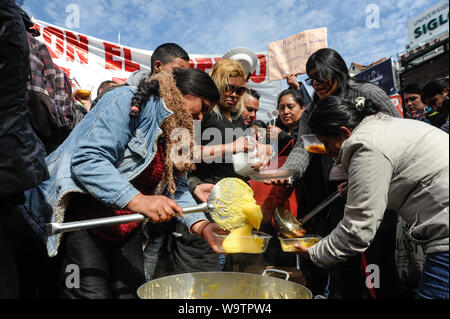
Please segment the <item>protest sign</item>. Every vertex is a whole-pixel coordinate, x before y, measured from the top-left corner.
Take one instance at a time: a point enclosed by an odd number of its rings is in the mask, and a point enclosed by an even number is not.
[[[327,47],[327,28],[319,28],[301,32],[285,39],[268,43],[269,69],[269,81],[281,80],[291,73],[298,74],[306,73],[305,69],[308,58],[319,49]]]

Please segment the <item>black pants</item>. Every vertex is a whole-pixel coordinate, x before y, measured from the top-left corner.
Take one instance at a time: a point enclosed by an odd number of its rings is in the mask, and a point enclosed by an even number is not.
[[[61,255],[50,258],[44,243],[38,236],[25,220],[19,210],[14,208],[7,224],[8,239],[12,242],[20,280],[20,299],[54,299],[58,297],[57,288],[58,275],[61,261]]]
[[[0,299],[14,299],[19,298],[20,284],[18,270],[14,250],[13,241],[8,235],[8,221],[13,211],[13,205],[8,203],[3,202],[0,208]]]
[[[61,297],[71,299],[131,299],[137,297],[136,291],[145,281],[142,256],[142,242],[140,229],[136,229],[130,236],[119,242],[106,241],[87,230],[77,231],[67,234],[64,240],[63,259],[61,273]]]
[[[399,288],[399,279],[395,264],[395,241],[397,218],[396,212],[390,211],[386,211],[384,217],[376,234],[370,246],[364,253],[364,257],[366,261],[366,265],[375,265],[379,267],[380,280],[380,284],[379,288],[374,287],[375,295],[377,299],[389,299],[398,298]],[[330,268],[329,299],[368,299],[373,297],[366,285],[366,278],[363,266],[361,254],[358,254],[345,261],[337,264]],[[345,202],[342,198],[339,198],[330,205],[328,217],[331,232],[343,218]],[[329,189],[334,192],[337,186],[341,182],[330,182]]]

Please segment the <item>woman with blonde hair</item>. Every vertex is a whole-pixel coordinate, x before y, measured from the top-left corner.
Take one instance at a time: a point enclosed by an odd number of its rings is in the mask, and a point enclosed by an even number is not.
[[[219,119],[224,116],[229,120],[238,119],[243,112],[242,103],[239,103],[246,89],[244,70],[241,64],[237,61],[227,58],[223,58],[216,63],[211,71],[210,75],[218,88],[221,96],[220,102],[214,106],[212,111],[216,114]]]
[[[245,134],[246,126],[241,115],[243,110],[240,102],[246,90],[245,81],[245,72],[240,62],[227,58],[222,58],[213,67],[210,74],[220,93],[220,100],[204,118],[201,123],[202,160],[196,166],[195,170],[188,175],[189,189],[199,203],[207,201],[211,190],[217,182],[226,177],[242,178],[245,182],[245,178],[235,173],[232,161],[232,154],[252,151],[255,144],[249,142]],[[196,246],[197,252],[203,256],[209,255],[213,266],[210,270],[220,271],[225,260],[219,261],[218,255],[213,253],[211,247],[193,237],[197,243],[189,242],[189,250]]]
[[[211,188],[221,179],[227,177],[232,177],[243,178],[234,172],[230,154],[249,151],[249,145],[248,141],[244,136],[244,132],[246,128],[244,121],[241,115],[243,110],[240,101],[246,90],[245,83],[245,74],[242,65],[237,61],[226,58],[222,58],[213,67],[210,74],[220,93],[220,102],[214,106],[209,114],[204,117],[201,123],[201,141],[203,157],[197,165],[196,170],[191,173],[189,179],[189,186],[191,191],[197,198],[201,202],[207,201]]]

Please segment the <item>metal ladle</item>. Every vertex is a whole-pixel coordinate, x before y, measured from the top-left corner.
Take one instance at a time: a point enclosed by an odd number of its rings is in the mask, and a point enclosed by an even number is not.
[[[335,200],[340,196],[339,192],[337,191],[328,197],[307,214],[302,218],[298,220],[282,205],[278,206],[275,210],[274,217],[274,222],[275,226],[280,233],[285,236],[289,238],[294,238],[303,237],[305,232],[303,225]]]
[[[209,198],[207,202],[198,205],[183,208],[183,212],[186,214],[198,212],[202,212],[206,214],[210,214],[211,217],[219,226],[225,224],[231,217],[229,207],[235,201],[230,190],[239,191],[239,187],[242,187],[240,180],[235,178],[226,178],[219,181],[211,190]],[[49,236],[61,233],[74,231],[78,230],[95,228],[146,220],[148,218],[141,214],[131,214],[127,215],[109,217],[78,221],[63,223],[57,223],[55,222],[46,224],[46,229]],[[245,219],[238,219],[233,225],[232,229],[238,228],[243,226],[245,222]],[[177,214],[172,215],[177,217]]]
[[[266,170],[254,171],[250,173],[248,177],[256,181],[261,181],[261,182],[273,180],[282,180],[286,179],[287,181],[287,185],[292,185],[293,180],[294,170],[286,169],[275,169],[273,170]]]

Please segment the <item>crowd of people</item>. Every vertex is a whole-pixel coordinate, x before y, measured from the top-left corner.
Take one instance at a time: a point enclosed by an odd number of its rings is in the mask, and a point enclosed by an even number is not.
[[[76,94],[62,71],[59,89],[64,97],[61,102],[53,96],[31,95],[30,82],[44,76],[46,67],[30,63],[30,53],[37,61],[46,55],[45,48],[32,39],[36,33],[28,16],[13,0],[0,2],[0,17],[4,26],[0,30],[0,195],[3,204],[0,216],[0,298],[48,298],[85,299],[136,298],[137,287],[154,279],[174,274],[207,271],[261,271],[261,267],[292,267],[301,272],[305,284],[313,293],[331,299],[449,298],[448,214],[449,160],[449,81],[448,76],[423,83],[412,83],[402,88],[404,118],[386,93],[377,85],[352,78],[342,56],[332,48],[319,49],[306,62],[307,83],[314,91],[312,98],[295,73],[286,77],[287,89],[280,92],[274,109],[279,116],[273,121],[265,122],[258,119],[260,92],[247,86],[250,76],[256,69],[257,56],[247,48],[229,50],[208,72],[189,68],[189,54],[176,43],[164,43],[153,50],[150,71],[135,71],[123,85],[107,80],[99,85],[96,98]],[[239,178],[251,186],[264,215],[261,230],[275,236],[265,254],[223,254],[218,247],[215,234],[227,234],[205,213],[183,214],[183,208],[206,202],[215,184],[226,177]],[[284,253],[276,238],[279,234],[273,223],[274,208],[284,204],[298,220],[337,189],[341,196],[307,223],[306,231],[324,238],[311,248],[296,245],[297,253]],[[405,223],[408,240],[421,246],[426,257],[420,265],[418,278],[402,278],[397,270],[395,248],[401,222]],[[231,157],[242,152],[256,154],[255,171],[276,163],[277,168],[292,170],[293,183],[281,178],[257,184],[235,171]],[[45,224],[132,214],[143,214],[148,220],[75,231],[49,236]],[[42,119],[51,113],[52,103],[63,107],[64,130],[47,129]],[[305,150],[301,136],[313,133],[325,146],[327,154],[314,154]],[[368,264],[379,268],[380,285],[368,285]],[[79,271],[79,285],[67,285],[68,269],[75,265]],[[50,106],[36,109],[36,98]],[[270,189],[269,195],[261,197],[263,188]]]

